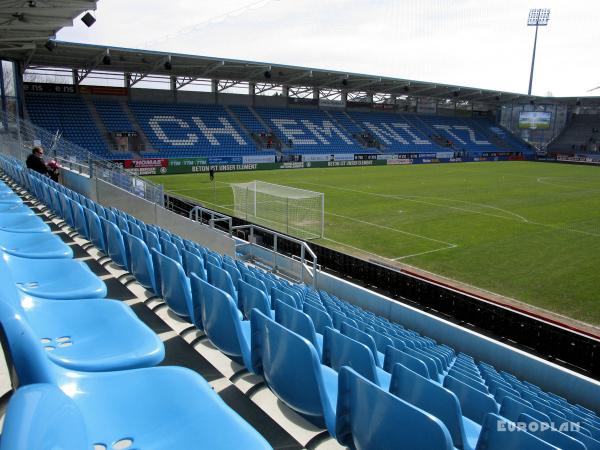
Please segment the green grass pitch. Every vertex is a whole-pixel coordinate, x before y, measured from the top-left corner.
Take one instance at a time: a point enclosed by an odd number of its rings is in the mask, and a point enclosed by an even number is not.
[[[171,175],[151,177],[152,181],[164,184],[165,190],[198,200],[207,206],[232,214],[233,195],[229,183],[259,180],[325,193],[325,238],[315,242],[369,259],[379,257],[413,266],[595,325],[600,323],[600,168],[587,166],[526,162],[496,162],[402,166],[389,166],[217,173],[214,187],[209,181],[208,174]]]

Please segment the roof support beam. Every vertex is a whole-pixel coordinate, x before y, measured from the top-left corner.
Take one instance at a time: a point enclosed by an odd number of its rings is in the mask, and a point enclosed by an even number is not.
[[[130,83],[130,88],[136,84],[141,81],[149,75],[156,71],[160,67],[164,65],[168,61],[170,61],[171,57],[169,54],[157,60],[148,70],[143,73],[134,74],[132,79]]]
[[[312,78],[313,76],[313,71],[309,70],[285,79],[282,82],[288,85],[294,82],[295,81],[300,80],[306,78]]]
[[[362,83],[356,84],[358,85],[349,86],[349,90],[350,89],[354,91],[360,90],[366,87],[381,83],[381,78],[379,78],[375,80],[370,80]]]
[[[87,68],[82,70],[76,69],[76,84],[78,85],[94,70],[99,66],[105,56],[108,55],[109,51],[107,48],[100,53],[89,63]]]

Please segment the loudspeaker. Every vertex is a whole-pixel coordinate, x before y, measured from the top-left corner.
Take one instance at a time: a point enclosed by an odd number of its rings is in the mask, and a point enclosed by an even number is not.
[[[347,79],[343,79],[342,81],[342,85],[345,86],[349,85],[348,84],[348,80]]]
[[[272,75],[270,70],[268,70],[264,72],[264,76],[266,79],[270,79]]]
[[[111,63],[111,58],[109,54],[105,54],[102,60],[102,63],[105,65],[110,65]]]
[[[500,100],[500,96],[495,96],[495,100],[498,101]]]
[[[403,90],[405,91],[403,92],[408,92],[410,90],[409,86],[404,86]]]
[[[170,71],[172,69],[172,65],[171,61],[167,60],[164,64],[164,69],[168,71]]]
[[[48,40],[44,45],[44,46],[48,51],[52,51],[56,46],[57,44],[52,40]]]
[[[88,12],[83,16],[82,15],[81,20],[87,27],[91,27],[94,24],[96,20],[92,14]]]

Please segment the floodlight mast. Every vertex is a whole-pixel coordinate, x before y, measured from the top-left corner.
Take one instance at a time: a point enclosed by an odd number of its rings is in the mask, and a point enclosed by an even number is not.
[[[538,31],[539,26],[547,26],[549,21],[550,9],[539,9],[530,9],[528,19],[527,26],[535,26],[535,33],[533,51],[531,67],[528,92],[528,95],[531,95],[534,69],[536,52]]]

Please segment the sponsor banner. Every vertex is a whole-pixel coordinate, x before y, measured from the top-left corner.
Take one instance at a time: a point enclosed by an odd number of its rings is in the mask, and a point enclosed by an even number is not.
[[[278,168],[283,169],[300,169],[305,167],[304,163],[302,162],[285,162],[280,164]],[[306,163],[309,164],[311,163]]]
[[[242,157],[242,162],[243,164],[266,163],[274,163],[275,161],[275,155],[247,155]]]
[[[242,157],[209,157],[208,160],[208,164],[211,165],[220,165],[239,164],[243,164]]]
[[[387,163],[387,165],[403,165],[412,164],[414,160],[410,159],[390,159],[386,161]]]
[[[319,101],[319,106],[325,107],[336,108],[343,108],[346,106],[346,102],[342,101],[341,99],[339,100],[334,100],[322,98],[320,98]]]
[[[51,83],[43,83],[23,82],[23,88],[25,92],[32,92],[55,93],[67,93],[72,94],[76,93],[76,88],[74,85]]]
[[[303,155],[302,156],[302,160],[306,162],[313,161],[328,161],[331,159],[331,155],[323,154],[305,154]]]
[[[355,154],[354,156],[354,160],[377,160],[377,154]]]
[[[169,164],[168,162],[169,167],[191,166],[204,165],[208,165],[208,158],[204,157],[200,157],[196,158],[189,158],[173,159],[169,159]]]
[[[378,154],[377,157],[378,160],[397,160],[398,158],[398,154]]]
[[[308,98],[296,98],[288,97],[288,104],[312,105],[316,105],[320,104],[318,99]]]
[[[436,114],[437,110],[437,101],[435,100],[427,100],[420,98],[417,103],[417,113],[428,114]]]
[[[365,102],[359,101],[347,101],[346,105],[348,108],[357,107],[369,108],[371,105],[371,103],[369,102],[363,101]]]
[[[385,161],[369,160],[354,160],[350,161],[344,160],[342,161],[331,161],[327,162],[325,167],[341,167],[360,166],[383,165],[387,164]],[[315,163],[313,167],[322,167],[324,166],[318,165]]]
[[[396,109],[396,105],[392,104],[380,103],[374,103],[371,105],[372,109],[379,110],[392,110]]]
[[[258,170],[258,164],[221,164],[219,165],[191,166],[191,173],[204,173],[209,172],[211,168],[217,172],[242,171]]]
[[[355,153],[351,153],[349,154],[332,154],[329,160],[338,161],[344,161],[353,160],[355,159],[354,154]]]
[[[128,96],[128,89],[123,87],[98,86],[79,86],[78,91],[82,94],[104,95],[123,96]]]
[[[126,169],[135,168],[141,168],[164,167],[169,167],[169,159],[152,158],[148,158],[150,159],[124,160],[118,162],[122,164],[122,167]]]
[[[134,131],[114,131],[110,133],[113,137],[137,137],[138,135],[138,133]]]
[[[556,156],[557,161],[568,162],[573,162],[591,164],[600,164],[600,160],[596,157],[585,155],[560,155],[560,154]]]
[[[454,152],[437,152],[436,154],[436,158],[441,159],[447,159],[454,158],[455,154]]]

